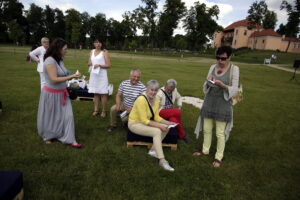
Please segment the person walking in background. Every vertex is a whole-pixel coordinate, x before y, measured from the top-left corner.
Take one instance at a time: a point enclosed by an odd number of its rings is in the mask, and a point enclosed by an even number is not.
[[[185,143],[190,143],[189,139],[186,134],[181,121],[181,111],[182,103],[181,96],[177,90],[177,84],[176,80],[172,79],[169,79],[166,83],[164,87],[160,88],[160,89],[157,94],[158,99],[159,97],[160,103],[160,110],[159,115],[163,118],[170,121],[177,123],[176,129],[178,134],[179,139],[184,139]],[[178,107],[179,108],[174,108],[174,105],[175,101]]]
[[[221,165],[225,147],[225,143],[228,138],[233,125],[233,108],[231,98],[238,93],[239,77],[239,68],[236,66],[230,63],[232,52],[232,48],[228,46],[223,46],[217,49],[216,54],[217,64],[211,66],[206,79],[203,86],[205,97],[200,116],[199,116],[195,131],[195,133],[198,137],[200,131],[203,129],[203,134],[204,138],[203,142],[202,151],[198,152],[194,152],[194,156],[201,156],[208,155],[210,150],[212,135],[212,131],[215,122],[216,125],[217,149],[213,166],[216,168],[220,167]]]
[[[129,80],[122,81],[119,87],[118,91],[116,95],[116,104],[111,107],[110,112],[110,125],[106,131],[111,132],[116,128],[117,124],[117,115],[118,113],[126,111],[126,116],[125,116],[120,119],[124,122],[128,121],[128,116],[131,111],[134,102],[137,97],[143,93],[146,89],[145,85],[140,81],[141,71],[138,69],[134,69],[130,71],[130,73]]]
[[[67,43],[62,39],[55,39],[51,44],[44,57],[44,71],[45,83],[43,88],[41,92],[38,110],[37,125],[39,135],[43,138],[44,141],[48,144],[52,143],[52,139],[56,139],[60,141],[65,144],[70,144],[72,147],[79,148],[83,145],[76,142],[75,135],[75,130],[73,114],[71,102],[68,96],[67,87],[66,81],[75,78],[80,78],[80,73],[71,75],[70,76],[68,71],[64,65],[63,58],[67,51]]]
[[[90,53],[90,57],[88,63],[89,68],[90,66],[90,77],[88,87],[88,92],[90,93],[94,93],[94,112],[91,114],[96,117],[99,113],[99,109],[100,99],[101,101],[102,107],[102,111],[100,115],[101,117],[105,117],[106,115],[106,108],[108,97],[108,82],[107,69],[111,67],[110,59],[108,51],[104,49],[104,46],[102,41],[98,38],[96,38],[93,43],[95,48]]]
[[[168,121],[164,119],[159,116],[159,101],[156,95],[158,91],[159,87],[159,83],[155,80],[150,80],[147,84],[147,89],[145,93],[137,98],[129,115],[128,126],[129,130],[136,134],[144,136],[148,136],[153,138],[153,145],[148,154],[151,156],[159,159],[159,165],[166,170],[170,171],[174,171],[174,168],[171,167],[168,162],[165,158],[162,147],[162,141],[167,134],[169,130],[168,125],[173,125],[177,123]]]
[[[40,76],[40,80],[41,90],[45,84],[45,81],[43,73],[43,63],[44,55],[49,46],[49,39],[45,37],[44,36],[41,40],[41,44],[43,45],[33,50],[29,53],[30,58],[34,61],[38,63],[37,66],[37,71],[39,72]]]

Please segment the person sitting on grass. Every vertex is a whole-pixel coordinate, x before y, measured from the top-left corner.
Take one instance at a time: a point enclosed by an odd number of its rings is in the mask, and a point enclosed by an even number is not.
[[[159,115],[163,118],[170,121],[174,122],[178,124],[176,128],[178,135],[179,138],[184,140],[186,144],[190,143],[189,139],[186,134],[181,121],[181,111],[182,103],[181,96],[177,90],[176,85],[177,87],[177,81],[173,79],[169,79],[166,83],[164,87],[160,88],[160,89],[157,94],[158,99],[159,97],[160,103],[160,110]],[[178,108],[174,108],[174,104],[176,100]]]
[[[128,115],[131,111],[134,102],[137,97],[143,93],[146,89],[145,85],[140,81],[141,71],[138,69],[134,69],[130,71],[130,73],[129,80],[122,81],[119,87],[118,91],[116,95],[116,104],[111,107],[110,112],[110,125],[107,130],[108,132],[112,132],[117,126],[117,115],[122,112],[127,111],[127,114],[123,117],[121,119],[124,123],[128,121]]]
[[[167,134],[169,130],[168,125],[173,125],[177,123],[168,121],[164,119],[159,116],[159,100],[156,96],[159,88],[159,83],[155,80],[150,80],[147,84],[147,89],[145,93],[137,98],[129,115],[128,126],[129,130],[134,133],[139,135],[151,137],[153,138],[153,145],[148,154],[151,156],[159,159],[159,165],[166,170],[170,171],[174,171],[174,168],[171,167],[168,162],[165,158],[162,147],[162,141]]]

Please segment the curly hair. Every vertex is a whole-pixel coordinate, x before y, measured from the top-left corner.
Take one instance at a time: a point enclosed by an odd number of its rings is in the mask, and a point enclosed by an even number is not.
[[[58,38],[56,39],[51,43],[44,56],[44,61],[47,57],[51,57],[50,56],[54,58],[58,64],[62,59],[61,51],[64,46],[68,44],[67,43],[64,39],[60,38]]]

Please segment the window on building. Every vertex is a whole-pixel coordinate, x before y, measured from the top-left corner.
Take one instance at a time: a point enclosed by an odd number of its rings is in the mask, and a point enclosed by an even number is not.
[[[236,30],[236,36],[238,34],[238,30]]]
[[[236,39],[234,42],[234,45],[236,45]]]
[[[266,40],[262,40],[263,45],[265,41]]]
[[[247,35],[247,30],[245,30],[244,33],[244,35]]]

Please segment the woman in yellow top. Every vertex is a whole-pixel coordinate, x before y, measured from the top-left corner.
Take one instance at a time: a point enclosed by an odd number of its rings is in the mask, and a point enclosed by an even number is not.
[[[144,95],[138,97],[134,103],[133,107],[130,113],[128,123],[129,130],[138,135],[153,137],[153,145],[148,154],[151,156],[159,159],[159,165],[166,170],[170,171],[174,171],[174,168],[171,167],[166,159],[165,159],[162,147],[162,141],[167,134],[169,130],[168,126],[176,123],[165,120],[159,116],[159,101],[156,97],[159,87],[159,83],[155,80],[150,80],[147,84],[147,89]]]

